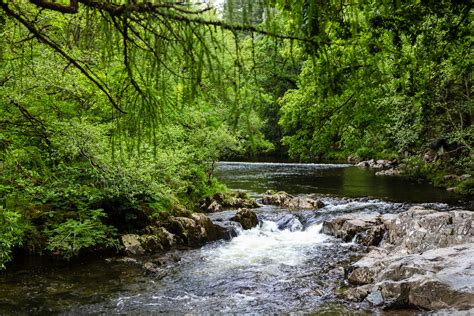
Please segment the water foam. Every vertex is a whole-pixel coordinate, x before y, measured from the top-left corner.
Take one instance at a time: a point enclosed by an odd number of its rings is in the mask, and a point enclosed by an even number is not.
[[[295,266],[301,264],[306,260],[305,251],[312,247],[325,242],[329,237],[321,233],[322,224],[315,224],[302,231],[279,230],[277,223],[263,220],[261,226],[243,232],[225,245],[217,248],[206,249],[202,250],[207,262],[212,262],[214,266],[225,267],[230,269],[249,266],[259,267],[258,266],[283,265]]]

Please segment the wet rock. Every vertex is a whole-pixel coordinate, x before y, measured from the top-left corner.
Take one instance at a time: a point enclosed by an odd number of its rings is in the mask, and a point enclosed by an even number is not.
[[[379,306],[383,304],[384,302],[384,300],[380,291],[374,291],[367,295],[366,300],[374,306]]]
[[[243,230],[243,228],[241,224],[237,222],[231,221],[221,221],[223,222],[216,221],[215,223],[214,221],[215,228],[218,233],[219,239],[230,240],[233,238],[238,236],[239,232]]]
[[[128,257],[123,257],[119,258],[110,258],[106,259],[106,262],[110,263],[111,262],[117,262],[133,264],[139,264],[139,262],[136,258]]]
[[[247,209],[239,209],[235,216],[229,220],[234,221],[240,223],[245,230],[250,229],[257,226],[259,223],[256,213],[254,211]]]
[[[259,206],[257,202],[253,199],[247,198],[237,197],[233,197],[225,201],[224,205],[225,207],[240,208],[258,208]]]
[[[281,231],[286,229],[292,232],[296,231],[300,231],[303,230],[303,226],[301,222],[294,216],[290,214],[287,214],[281,218],[277,223],[278,227]]]
[[[129,234],[121,236],[121,240],[124,247],[125,251],[128,255],[142,255],[146,253],[154,253],[160,251],[167,250],[172,248],[176,245],[176,241],[175,236],[162,227],[147,226],[144,230],[145,233],[141,235],[133,234]]]
[[[280,192],[272,194],[272,192],[267,192],[262,199],[263,204],[271,205],[275,205],[285,207],[292,209],[316,209],[321,208],[325,206],[321,200],[317,199],[313,199],[309,197],[305,196],[293,196],[285,192]]]
[[[231,225],[225,226],[217,225],[211,221],[211,220],[207,215],[200,213],[194,213],[190,216],[196,223],[199,226],[205,229],[206,233],[206,242],[214,241],[222,239],[228,239],[228,236],[232,234],[229,230],[232,230]]]
[[[158,266],[172,266],[178,262],[182,260],[181,259],[177,254],[173,253],[166,253],[153,258],[151,260],[152,263]]]
[[[146,274],[152,275],[155,279],[161,279],[165,277],[168,273],[167,270],[162,268],[155,264],[151,262],[147,262],[143,264],[143,268]]]
[[[337,217],[324,222],[323,225],[322,232],[342,239],[347,242],[354,240],[359,243],[363,244],[367,246],[374,245],[378,245],[381,241],[385,233],[385,229],[383,221],[386,216],[378,213],[371,213],[367,214],[349,214]]]
[[[128,255],[141,255],[145,253],[145,251],[141,244],[140,236],[135,234],[127,234],[122,236],[121,237],[121,241],[125,251]]]

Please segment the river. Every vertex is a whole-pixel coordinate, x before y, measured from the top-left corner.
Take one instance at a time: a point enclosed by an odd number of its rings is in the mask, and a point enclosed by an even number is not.
[[[320,232],[322,221],[337,214],[349,212],[380,212],[395,213],[403,211],[415,204],[427,204],[433,208],[444,210],[455,208],[465,203],[460,197],[429,185],[400,178],[376,177],[371,171],[359,169],[342,164],[219,163],[217,176],[232,189],[243,190],[258,199],[267,189],[284,190],[292,194],[305,193],[316,194],[327,205],[318,211],[290,211],[276,206],[263,206],[256,210],[260,221],[259,227],[241,232],[233,240],[211,243],[199,249],[174,251],[174,255],[181,259],[163,276],[145,275],[139,265],[107,256],[88,258],[67,264],[46,259],[25,258],[0,275],[0,314],[112,314],[187,313],[211,314],[218,313],[286,313],[295,312],[321,314],[369,314],[364,305],[352,305],[337,298],[336,290],[343,281],[340,265],[349,262],[361,254],[359,247],[353,243],[345,243]],[[233,215],[236,210],[229,210],[211,215],[212,220],[223,220]],[[404,311],[406,315],[416,314],[416,311]]]

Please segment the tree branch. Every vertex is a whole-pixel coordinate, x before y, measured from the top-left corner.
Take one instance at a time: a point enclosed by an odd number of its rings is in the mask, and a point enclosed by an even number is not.
[[[127,114],[120,107],[104,86],[89,72],[76,60],[70,56],[55,43],[43,34],[37,29],[28,21],[21,16],[10,9],[7,3],[0,2],[1,7],[7,15],[15,19],[25,26],[31,33],[35,35],[37,39],[50,47],[58,53],[65,59],[75,66],[78,70],[98,87],[107,97],[111,103],[114,108],[122,114]]]

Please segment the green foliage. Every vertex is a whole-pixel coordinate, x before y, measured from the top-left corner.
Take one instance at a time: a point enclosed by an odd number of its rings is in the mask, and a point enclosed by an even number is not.
[[[387,154],[388,155],[421,152],[435,139],[443,138],[463,151],[463,157],[472,154],[472,121],[472,37],[468,36],[472,23],[469,6],[464,3],[441,2],[435,6],[413,1],[397,5],[390,3],[362,3],[358,6],[338,7],[338,3],[331,1],[317,9],[307,6],[302,17],[295,12],[286,12],[300,20],[311,19],[315,21],[316,35],[322,45],[314,52],[314,47],[303,45],[306,50],[306,59],[299,77],[297,89],[289,89],[281,100],[281,124],[286,132],[283,141],[289,148],[289,156],[302,160],[357,153],[362,156]],[[307,33],[312,30],[302,29]]]
[[[133,3],[119,8],[109,1],[99,8],[81,2],[77,12],[65,14],[59,9],[41,9],[33,3],[17,1],[3,2],[0,6],[0,204],[9,211],[8,220],[17,228],[6,244],[1,264],[10,259],[11,251],[22,239],[24,222],[32,222],[30,248],[37,252],[44,248],[43,240],[49,240],[48,249],[71,257],[83,249],[99,246],[114,246],[113,234],[139,231],[153,219],[182,208],[193,209],[202,199],[225,189],[214,177],[215,162],[220,159],[266,154],[286,154],[298,160],[340,159],[352,153],[364,158],[420,157],[432,141],[444,138],[452,153],[430,165],[418,158],[408,158],[406,163],[409,173],[427,177],[436,184],[442,184],[443,171],[472,174],[472,146],[474,139],[472,124],[472,12],[468,2],[372,1],[347,5],[340,1],[226,0],[222,16],[199,5],[179,2],[153,7],[154,13],[140,11]],[[472,180],[466,180],[459,185],[469,191]]]
[[[80,251],[87,248],[100,246],[110,248],[119,248],[119,242],[115,239],[116,231],[113,227],[107,226],[102,223],[101,219],[106,216],[100,208],[96,210],[83,211],[78,214],[82,217],[78,220],[70,219],[65,222],[60,224],[51,230],[47,229],[45,233],[48,238],[48,250],[57,252],[68,259],[79,254]]]
[[[12,259],[12,251],[17,247],[21,245],[24,238],[25,233],[28,229],[28,225],[23,221],[21,214],[13,211],[6,210],[0,207],[0,270],[5,268],[5,264]]]

